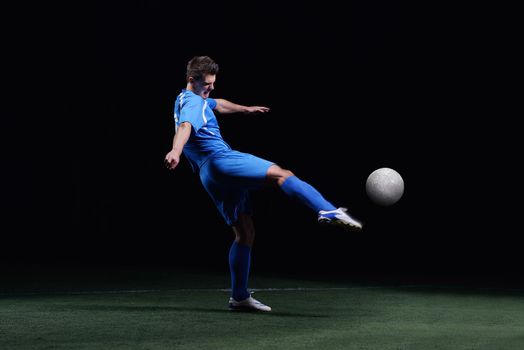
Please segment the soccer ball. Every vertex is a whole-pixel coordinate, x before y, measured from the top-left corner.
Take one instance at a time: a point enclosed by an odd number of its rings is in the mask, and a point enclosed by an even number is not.
[[[389,206],[397,202],[402,197],[404,190],[404,181],[398,172],[390,168],[379,168],[371,173],[368,177],[366,183],[366,191],[369,198],[376,204],[383,206]]]

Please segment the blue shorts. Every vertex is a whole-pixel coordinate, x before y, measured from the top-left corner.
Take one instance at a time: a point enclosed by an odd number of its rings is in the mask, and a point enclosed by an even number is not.
[[[228,225],[233,225],[237,220],[239,213],[252,214],[252,209],[248,191],[264,186],[266,174],[269,167],[275,163],[260,158],[253,155],[232,150],[214,155],[204,163],[200,169],[200,178],[204,187],[213,200],[217,208],[224,218]]]

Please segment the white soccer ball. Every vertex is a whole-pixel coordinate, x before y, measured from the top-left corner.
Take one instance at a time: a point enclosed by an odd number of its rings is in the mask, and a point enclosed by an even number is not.
[[[366,183],[366,191],[369,198],[376,204],[383,206],[388,206],[394,204],[402,197],[404,190],[404,181],[398,172],[390,168],[379,168],[371,173],[368,177]]]

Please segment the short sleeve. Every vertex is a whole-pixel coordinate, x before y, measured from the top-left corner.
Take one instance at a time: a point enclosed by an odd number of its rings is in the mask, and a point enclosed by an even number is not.
[[[190,98],[182,105],[179,118],[179,123],[188,122],[191,124],[196,133],[205,123],[204,114],[204,107],[205,105],[203,100],[199,98]]]
[[[209,106],[213,111],[216,107],[217,103],[215,99],[211,98],[207,98],[206,100],[208,103]]]

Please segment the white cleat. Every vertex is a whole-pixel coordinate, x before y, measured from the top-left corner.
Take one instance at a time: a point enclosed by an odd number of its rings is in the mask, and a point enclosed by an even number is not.
[[[342,207],[335,210],[329,211],[319,211],[318,222],[324,224],[329,224],[341,226],[352,231],[358,231],[362,229],[362,224],[347,214],[347,208]]]
[[[250,296],[246,299],[241,301],[237,301],[231,297],[229,300],[229,307],[231,310],[242,311],[255,311],[270,312],[272,307],[267,306]]]

